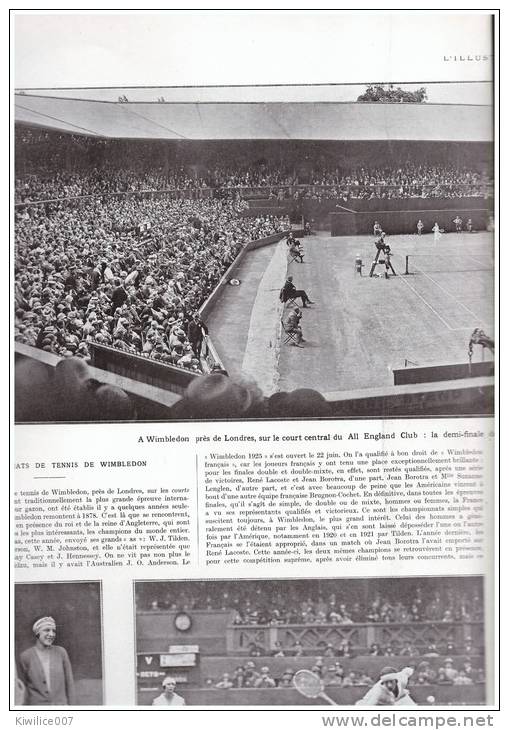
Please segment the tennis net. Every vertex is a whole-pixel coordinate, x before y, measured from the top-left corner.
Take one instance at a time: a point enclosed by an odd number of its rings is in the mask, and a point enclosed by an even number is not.
[[[458,273],[475,272],[493,272],[494,266],[494,260],[492,254],[488,253],[469,253],[463,252],[455,254],[439,254],[435,252],[431,252],[428,254],[404,254],[405,264],[404,274],[420,274],[443,273],[454,272]]]

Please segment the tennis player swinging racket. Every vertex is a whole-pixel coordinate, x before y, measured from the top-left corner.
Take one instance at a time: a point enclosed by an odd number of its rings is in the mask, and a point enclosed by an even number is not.
[[[356,704],[367,706],[392,705],[400,705],[415,706],[416,704],[409,694],[407,687],[408,681],[414,670],[412,667],[406,667],[398,672],[390,666],[382,670],[380,678]],[[304,696],[312,699],[319,698],[332,705],[338,704],[325,693],[323,680],[316,674],[307,669],[297,671],[293,678],[294,687]]]
[[[337,703],[328,696],[324,691],[324,685],[323,681],[318,675],[311,671],[306,669],[303,669],[296,672],[293,678],[293,683],[298,692],[304,696],[311,699],[319,698],[332,705],[337,705]]]

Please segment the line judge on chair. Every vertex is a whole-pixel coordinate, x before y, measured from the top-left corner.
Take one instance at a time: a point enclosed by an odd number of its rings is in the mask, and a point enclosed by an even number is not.
[[[291,335],[290,339],[292,340],[290,344],[301,347],[304,340],[300,323],[302,315],[298,307],[296,307],[291,310],[284,325],[284,329],[287,335]]]
[[[300,263],[304,263],[303,250],[300,241],[295,239],[289,248],[289,252],[292,259],[296,261],[299,260]]]
[[[288,276],[286,281],[280,292],[280,298],[283,303],[285,303],[291,299],[295,300],[295,299],[300,297],[302,302],[302,307],[306,308],[308,304],[314,304],[309,298],[305,290],[298,290],[293,283],[293,276]]]

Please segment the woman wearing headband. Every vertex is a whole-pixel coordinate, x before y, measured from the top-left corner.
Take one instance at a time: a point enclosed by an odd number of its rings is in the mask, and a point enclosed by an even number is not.
[[[32,630],[35,637],[35,644],[20,655],[20,677],[26,688],[25,705],[76,705],[72,667],[67,653],[65,649],[54,644],[56,637],[56,623],[52,617],[44,617],[37,620],[34,624]]]

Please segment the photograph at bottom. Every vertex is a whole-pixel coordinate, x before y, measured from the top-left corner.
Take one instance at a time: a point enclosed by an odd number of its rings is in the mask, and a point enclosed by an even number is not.
[[[137,676],[137,705],[163,707],[215,705],[338,705],[473,706],[486,704],[483,577],[457,577],[332,579],[140,581],[135,583]]]
[[[101,618],[101,587],[99,582],[57,582],[53,583],[18,583],[15,587],[15,645],[16,675],[15,704],[23,706],[103,705],[102,623]]]

